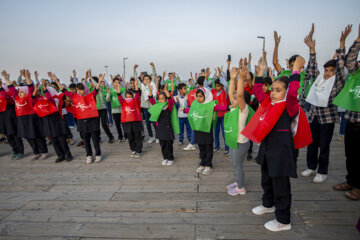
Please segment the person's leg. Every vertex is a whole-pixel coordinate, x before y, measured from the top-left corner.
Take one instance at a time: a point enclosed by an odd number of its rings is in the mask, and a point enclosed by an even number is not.
[[[51,138],[53,145],[56,155],[60,158],[64,158],[65,157],[65,153],[64,153],[60,143],[58,137],[53,137]]]
[[[107,116],[107,123],[112,125],[113,124],[112,111],[112,107],[110,102],[106,102]]]
[[[321,174],[327,174],[328,172],[329,159],[330,149],[330,144],[332,139],[334,128],[334,123],[330,123],[332,124],[321,124],[320,127],[320,137],[321,135],[319,142],[320,151],[319,160],[318,173]]]
[[[32,149],[34,155],[36,155],[40,154],[38,147],[36,143],[35,139],[27,139],[28,142]]]
[[[138,153],[142,153],[143,144],[142,137],[142,133],[143,132],[139,131],[134,133],[135,141],[135,151]]]
[[[66,130],[66,138],[68,139],[72,139],[73,137],[73,135],[70,128],[69,129],[68,120],[67,122],[68,115],[66,114],[65,116],[64,114],[62,120],[65,126]]]
[[[128,135],[127,133],[130,150],[133,152],[136,152],[136,147],[135,136],[133,132],[130,132]]]
[[[206,167],[211,167],[211,168],[213,167],[212,163],[213,155],[213,144],[206,144],[205,147],[205,151],[206,155],[205,160]]]
[[[351,186],[360,189],[360,176],[359,171],[360,167],[360,163],[357,150],[358,145],[360,141],[360,126],[349,122],[346,127],[345,134],[345,149],[346,161],[347,177],[346,175],[347,183]]]
[[[40,153],[43,154],[47,154],[48,152],[48,150],[46,142],[45,137],[40,137],[42,138],[39,138],[35,140],[38,147]]]
[[[272,179],[273,191],[274,195],[275,211],[276,220],[281,223],[284,224],[289,224],[290,222],[290,212],[292,195],[291,194],[291,188],[290,181],[289,177],[274,177]]]
[[[159,141],[160,145],[163,158],[163,160],[168,160],[168,156],[166,148],[166,142],[165,140],[161,140]]]
[[[94,145],[95,152],[95,156],[101,156],[100,140],[99,139],[98,135],[96,131],[92,132],[91,131],[90,135]]]
[[[88,156],[92,156],[92,149],[90,141],[91,137],[91,134],[89,133],[82,133],[82,134],[84,138],[84,142],[86,150],[87,157]]]
[[[236,175],[235,162],[234,164],[235,158],[235,149],[231,148],[230,147],[230,151],[229,154],[231,163],[233,168],[234,174],[234,178],[236,181]]]
[[[310,125],[311,132],[313,141],[307,148],[307,165],[308,169],[315,170],[317,169],[318,163],[318,151],[320,139],[320,132],[319,130],[320,124],[318,124],[316,117]]]
[[[168,140],[167,142],[166,140],[167,148],[168,156],[168,160],[172,160],[172,161],[174,160],[173,149],[173,140]]]
[[[100,119],[101,119],[101,123],[102,127],[109,139],[110,141],[110,139],[114,139],[114,138],[110,130],[106,120],[107,113],[106,109],[100,109],[102,110],[98,110]]]
[[[146,125],[148,131],[149,137],[153,137],[153,133],[151,128],[151,124],[150,119],[149,121],[151,115],[150,114],[148,111],[148,109],[144,108],[144,114]]]
[[[58,139],[59,142],[63,152],[64,153],[66,157],[70,156],[71,154],[68,144],[66,140],[66,136],[64,134],[63,136],[59,136]]]
[[[240,188],[244,187],[244,180],[245,176],[243,168],[243,163],[250,145],[250,143],[248,142],[246,143],[238,143],[238,148],[233,150],[234,154],[234,168],[236,172],[236,176],[235,181],[236,182],[239,189],[242,189]]]
[[[206,165],[206,151],[205,153],[206,149],[205,144],[198,144],[199,150],[199,155],[201,162],[200,161],[200,166],[201,166],[205,167]]]
[[[179,118],[179,125],[180,131],[179,136],[179,140],[181,143],[184,139],[184,131],[185,119],[187,118]]]
[[[191,140],[190,144],[194,145],[195,143],[195,142],[194,139],[195,141],[194,134],[195,136],[195,131],[193,130],[192,129]]]
[[[263,191],[262,201],[262,205],[267,208],[270,208],[274,206],[274,196],[273,187],[272,178],[269,177],[267,164],[267,160],[265,159],[262,166],[261,167],[261,184]]]
[[[117,131],[118,135],[118,139],[120,140],[123,139],[123,135],[121,127],[121,113],[115,113],[117,114],[113,114],[113,117]]]
[[[222,118],[218,118],[218,122],[220,119],[220,125],[223,138],[225,147],[225,150],[229,150],[229,146],[226,145],[225,138],[224,123],[224,117],[220,117]]]
[[[8,140],[8,144],[9,144],[11,148],[13,153],[15,154],[19,154],[20,153],[17,145],[15,137],[17,136],[15,135],[7,135],[6,138]]]
[[[340,135],[344,135],[345,133],[345,129],[347,121],[344,117],[345,116],[345,112],[343,112],[341,113],[340,126],[339,133]]]
[[[185,117],[186,132],[187,139],[188,139],[190,143],[192,139],[192,130],[190,124],[187,117],[186,119]]]
[[[221,148],[220,147],[220,142],[219,138],[220,132],[220,126],[221,122],[218,120],[221,118],[218,118],[216,124],[216,126],[214,130],[215,142],[214,148],[217,149]]]

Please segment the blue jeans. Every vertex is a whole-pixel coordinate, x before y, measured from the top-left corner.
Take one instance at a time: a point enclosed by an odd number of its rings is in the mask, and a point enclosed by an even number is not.
[[[194,139],[194,133],[195,133],[193,129],[191,132],[191,140],[190,144],[194,145],[195,144]]]
[[[146,126],[148,131],[149,137],[153,137],[153,131],[152,133],[151,123],[153,124],[155,130],[156,128],[156,124],[155,122],[150,122],[150,120],[149,120],[151,116],[151,114],[149,113],[147,108],[143,108],[143,112],[146,124]]]
[[[224,125],[224,117],[218,117],[214,133],[215,137],[215,145],[214,147],[215,149],[220,148],[220,138],[219,140],[220,134],[220,128],[221,126],[221,130],[224,140],[224,144],[225,142]],[[229,150],[229,148],[225,143],[225,150]]]
[[[67,117],[68,125],[74,127],[75,127],[75,122],[73,116],[73,114],[69,112],[68,111]]]
[[[112,109],[111,103],[110,102],[106,102],[106,106],[107,112],[106,120],[108,124],[113,124]]]
[[[340,125],[340,129],[339,131],[340,135],[344,135],[345,133],[345,128],[347,123],[347,119],[344,118],[345,114],[345,112],[342,112],[341,114]]]
[[[180,132],[179,137],[179,141],[183,141],[184,139],[184,124],[186,127],[186,135],[190,142],[191,142],[192,136],[192,131],[189,123],[188,118],[179,118]]]

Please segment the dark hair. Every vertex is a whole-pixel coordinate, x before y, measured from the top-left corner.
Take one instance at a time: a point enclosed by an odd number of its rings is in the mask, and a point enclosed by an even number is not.
[[[215,85],[218,84],[222,85],[223,87],[223,85],[220,81],[220,79],[216,78],[218,79],[215,79],[214,83]]]
[[[205,94],[203,90],[199,89],[197,89],[196,94],[196,96],[199,92],[200,93],[205,97]]]
[[[160,79],[161,82],[162,78],[159,74],[157,77]]]
[[[271,85],[272,83],[272,79],[269,77],[265,77],[264,80],[263,84],[266,85]]]
[[[205,80],[205,77],[203,76],[199,76],[201,77],[198,77],[196,81],[198,85],[203,85]]]
[[[296,58],[300,55],[293,55],[289,60],[289,65],[294,62],[295,62]]]
[[[289,80],[290,79],[286,76],[282,76],[278,78],[274,81],[274,82],[278,81],[283,83],[284,84],[286,89],[288,88]]]
[[[130,79],[130,83],[132,81],[136,81],[135,80],[132,76]]]
[[[249,105],[251,100],[251,95],[248,91],[244,91],[244,99],[246,104]]]
[[[336,67],[337,60],[330,60],[324,64],[324,68],[331,67]]]
[[[113,79],[113,82],[117,81],[121,81],[120,78],[116,77]]]
[[[159,88],[159,90],[161,90],[165,89],[165,85],[160,85]]]
[[[72,83],[69,85],[69,88],[76,88],[76,84]]]
[[[133,92],[132,92],[129,90],[128,89],[125,93],[125,97],[127,94],[133,96]]]
[[[254,76],[255,75],[251,72],[249,72],[251,79],[252,80]]]
[[[180,83],[179,82],[178,87],[179,90],[187,86],[185,85],[187,84],[181,83]]]
[[[143,77],[144,80],[145,77],[149,77],[150,81],[151,80],[151,76],[147,74],[146,73]]]
[[[98,83],[99,80],[98,77],[94,76],[92,77],[95,82]]]
[[[76,86],[77,89],[84,90],[85,89],[83,84],[81,83],[77,83]]]
[[[167,98],[167,97],[165,93],[166,92],[160,92],[158,95],[159,98],[161,94],[162,95],[163,95],[166,100]]]

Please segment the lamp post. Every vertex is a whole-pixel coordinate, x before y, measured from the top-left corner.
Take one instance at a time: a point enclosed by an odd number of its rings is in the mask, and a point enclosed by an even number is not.
[[[106,76],[108,79],[108,65],[103,66],[105,67]]]
[[[262,39],[263,39],[263,50],[262,48],[263,52],[262,63],[266,62],[265,61],[265,55],[264,57],[265,48],[265,37],[263,36],[257,36],[257,38]],[[264,73],[265,75],[266,77],[267,75],[267,68],[266,68]]]
[[[123,58],[123,77],[124,77],[123,81],[126,82],[126,76],[125,73],[126,75],[125,66],[125,60],[129,59],[126,57],[127,58]]]

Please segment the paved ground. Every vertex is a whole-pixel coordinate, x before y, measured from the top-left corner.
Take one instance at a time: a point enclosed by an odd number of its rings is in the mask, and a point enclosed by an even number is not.
[[[360,239],[360,235],[355,226],[360,214],[360,202],[351,201],[344,198],[344,193],[333,191],[332,185],[345,179],[345,162],[343,142],[338,142],[335,135],[331,147],[331,160],[328,181],[323,184],[313,184],[309,178],[292,179],[293,200],[292,209],[292,219],[293,229],[287,232],[273,233],[264,229],[263,224],[267,221],[273,219],[273,215],[256,216],[251,213],[251,208],[261,203],[260,170],[258,165],[251,161],[245,162],[247,195],[232,197],[226,194],[225,185],[231,182],[233,173],[229,158],[218,152],[214,157],[214,172],[209,176],[199,176],[195,171],[198,164],[198,151],[185,152],[175,143],[176,164],[171,167],[161,167],[161,156],[159,144],[145,144],[143,159],[130,159],[128,143],[102,144],[104,162],[97,164],[86,165],[84,155],[85,149],[71,146],[75,158],[74,162],[55,164],[55,152],[51,146],[49,159],[41,161],[30,161],[31,151],[26,143],[26,158],[19,160],[9,160],[10,147],[0,144],[0,239],[146,239],[343,239]],[[305,151],[301,150],[298,165],[299,171],[305,168]],[[103,140],[108,141],[104,135]]]

